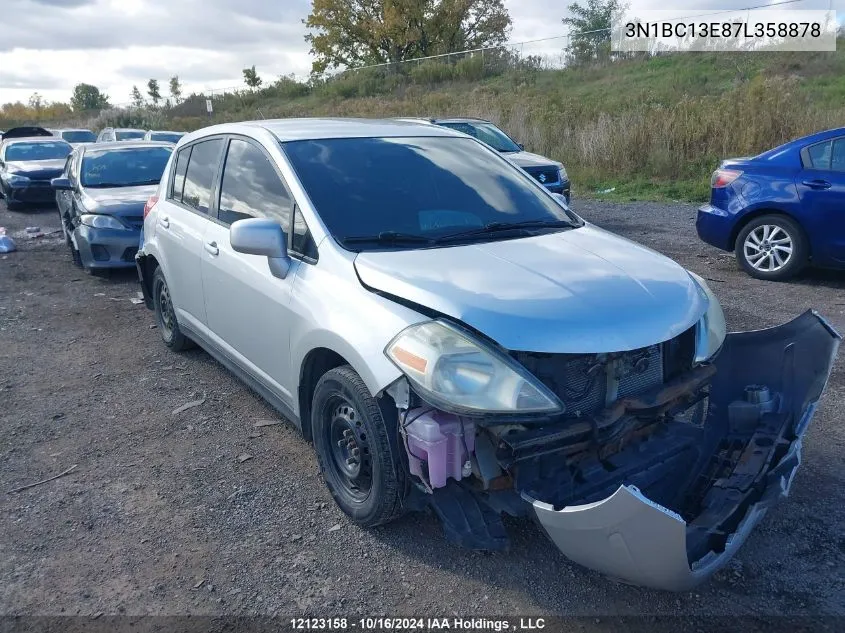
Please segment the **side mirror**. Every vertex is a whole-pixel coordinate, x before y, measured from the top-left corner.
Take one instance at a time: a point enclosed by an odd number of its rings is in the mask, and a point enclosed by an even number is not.
[[[287,236],[279,224],[271,220],[258,218],[249,218],[234,222],[230,227],[229,236],[232,249],[237,252],[267,257],[270,270],[273,275],[281,279],[286,277],[290,268],[291,260],[287,252]]]
[[[551,193],[552,197],[554,197],[557,202],[564,208],[569,209],[569,204],[566,199],[565,195],[558,193]]]
[[[524,151],[525,147],[523,143],[517,143],[517,145],[519,148],[519,149]]]
[[[72,190],[73,186],[69,179],[65,177],[59,177],[51,180],[51,185],[53,189],[58,190]]]

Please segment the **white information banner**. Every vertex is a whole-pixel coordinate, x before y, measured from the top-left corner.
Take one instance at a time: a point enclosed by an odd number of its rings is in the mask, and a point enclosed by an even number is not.
[[[759,9],[710,11],[704,10],[638,10],[635,1],[630,6],[612,16],[611,42],[612,50],[618,52],[725,51],[835,51],[838,24],[835,10]]]

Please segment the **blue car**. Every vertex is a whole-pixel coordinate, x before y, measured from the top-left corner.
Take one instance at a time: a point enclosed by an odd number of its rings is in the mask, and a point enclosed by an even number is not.
[[[114,268],[135,268],[135,257],[140,245],[145,205],[158,189],[158,185],[173,148],[173,144],[160,142],[124,142],[91,144],[77,147],[69,157],[62,176],[51,181],[66,242],[71,251],[74,262],[92,275],[105,275]]]
[[[783,280],[795,275],[808,265],[829,268],[845,268],[845,128],[837,128],[797,139],[753,157],[724,160],[712,176],[710,202],[699,209],[696,226],[699,237],[704,241],[725,251],[734,251],[741,266],[751,276],[766,280]]]

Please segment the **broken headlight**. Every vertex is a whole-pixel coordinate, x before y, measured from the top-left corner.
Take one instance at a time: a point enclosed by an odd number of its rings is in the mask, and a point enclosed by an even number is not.
[[[699,286],[708,301],[707,311],[698,323],[696,338],[696,352],[694,362],[699,363],[708,361],[714,357],[721,348],[726,336],[726,324],[724,314],[720,302],[707,284],[704,279],[692,272],[688,271]]]
[[[554,413],[563,410],[563,405],[543,384],[512,359],[498,350],[476,339],[470,333],[443,321],[430,321],[408,327],[397,335],[385,349],[385,353],[409,379],[419,395],[432,405],[445,411],[462,414],[513,413]]]

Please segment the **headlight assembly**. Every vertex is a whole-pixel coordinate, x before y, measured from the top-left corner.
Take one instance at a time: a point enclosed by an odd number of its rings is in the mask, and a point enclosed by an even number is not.
[[[128,228],[113,216],[97,214],[84,214],[80,216],[80,221],[85,225],[93,228],[104,229],[118,229],[125,230]]]
[[[695,362],[698,363],[707,361],[713,358],[721,348],[726,336],[726,324],[723,311],[718,299],[706,283],[704,279],[694,273],[688,271],[708,298],[708,309],[699,322],[697,329]]]
[[[408,327],[397,335],[385,349],[385,353],[406,376],[423,399],[442,410],[460,414],[512,413],[517,414],[562,412],[563,405],[542,383],[509,357],[473,337],[470,333],[444,321],[430,321]]]

